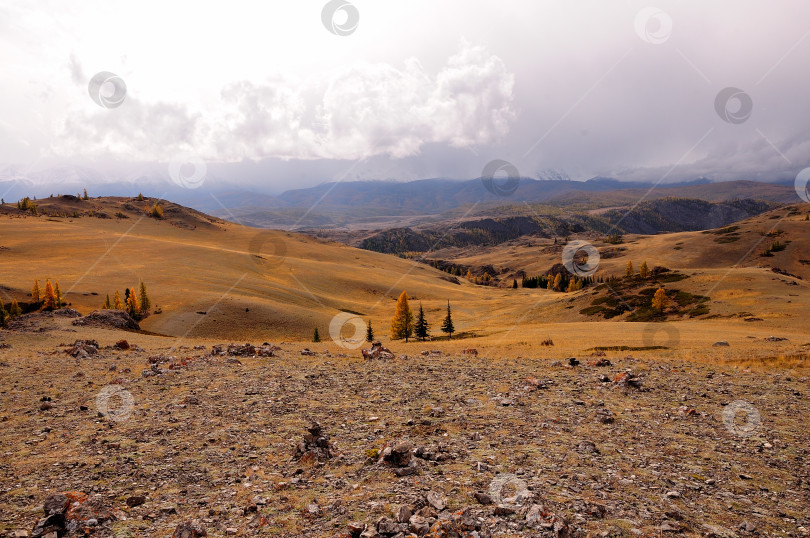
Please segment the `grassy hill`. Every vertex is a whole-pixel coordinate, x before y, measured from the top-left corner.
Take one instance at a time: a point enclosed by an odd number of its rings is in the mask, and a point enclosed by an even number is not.
[[[396,297],[405,289],[414,302],[422,302],[436,336],[448,299],[453,307],[457,331],[495,342],[523,341],[526,335],[546,336],[548,323],[603,321],[603,316],[580,313],[593,305],[592,288],[570,293],[506,288],[516,278],[543,274],[560,261],[563,243],[527,237],[490,247],[449,248],[436,251],[425,262],[449,261],[474,270],[491,266],[498,286],[480,286],[416,261],[363,250],[294,233],[243,227],[164,201],[164,218],[155,218],[147,209],[157,201],[115,197],[76,201],[73,197],[38,201],[38,216],[6,203],[0,217],[0,265],[4,301],[26,301],[34,278],[58,280],[69,304],[84,314],[102,306],[106,295],[145,283],[159,312],[143,319],[142,328],[156,333],[189,338],[309,340],[316,326],[322,337],[328,337],[330,320],[340,312],[352,313],[372,322],[378,336],[385,340]],[[712,315],[757,317],[792,324],[809,308],[807,289],[810,273],[807,248],[810,223],[804,219],[809,206],[789,206],[710,232],[684,232],[652,236],[626,235],[622,244],[608,244],[597,234],[579,234],[598,248],[602,257],[597,275],[622,275],[627,261],[667,267],[688,276],[676,286],[683,293],[709,297],[705,305]],[[778,240],[786,247],[764,256],[764,250]],[[629,311],[611,320],[631,319]]]

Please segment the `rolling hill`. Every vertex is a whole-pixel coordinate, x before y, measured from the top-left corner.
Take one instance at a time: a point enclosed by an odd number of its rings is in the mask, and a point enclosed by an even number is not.
[[[121,197],[80,200],[70,197],[38,201],[38,216],[7,203],[0,212],[0,263],[4,300],[26,301],[34,278],[58,280],[67,302],[84,314],[102,306],[106,295],[145,283],[159,312],[143,320],[142,329],[179,338],[268,338],[310,339],[315,326],[326,336],[332,318],[342,311],[370,321],[384,340],[397,295],[405,289],[413,300],[423,304],[436,333],[448,299],[453,304],[457,331],[480,337],[496,335],[513,338],[517,326],[520,334],[544,334],[547,324],[602,320],[579,312],[590,304],[589,289],[566,294],[534,289],[508,289],[513,279],[544,273],[560,261],[563,244],[527,236],[488,247],[480,245],[439,249],[419,262],[287,232],[243,227],[164,201],[164,219],[155,218],[147,211],[156,201]],[[810,276],[810,254],[806,249],[810,225],[806,205],[780,208],[710,232],[682,232],[649,236],[626,234],[621,244],[604,243],[596,233],[571,234],[595,244],[602,254],[598,275],[621,275],[628,259],[687,273],[688,278],[677,284],[683,291],[710,297],[710,313],[731,317],[743,313],[792,325],[810,306],[806,290]],[[444,261],[477,271],[491,266],[496,286],[477,285],[427,265]],[[762,251],[778,239],[786,247],[763,257]]]

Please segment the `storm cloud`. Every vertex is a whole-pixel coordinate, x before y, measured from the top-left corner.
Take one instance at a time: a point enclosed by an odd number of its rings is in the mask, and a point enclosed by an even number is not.
[[[810,164],[808,78],[810,5],[797,0],[780,3],[778,9],[761,3],[722,1],[700,6],[678,2],[638,3],[431,2],[379,3],[358,0],[359,25],[338,32],[322,16],[323,2],[271,3],[258,7],[247,2],[230,3],[227,9],[193,4],[89,2],[77,6],[18,4],[3,7],[0,81],[7,93],[0,105],[0,163],[13,170],[70,164],[102,169],[98,176],[112,182],[135,163],[153,169],[164,168],[176,155],[194,153],[228,182],[278,191],[342,178],[406,180],[427,177],[476,178],[488,161],[504,158],[530,177],[552,168],[578,180],[598,176],[665,182],[698,178],[786,181]],[[88,97],[88,78],[101,71],[113,72],[126,82],[126,99],[117,108],[103,108]]]

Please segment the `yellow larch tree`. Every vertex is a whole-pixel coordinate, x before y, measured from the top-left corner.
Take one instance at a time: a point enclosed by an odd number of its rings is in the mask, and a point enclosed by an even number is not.
[[[391,322],[391,339],[400,339],[404,338],[406,342],[413,332],[413,315],[409,307],[407,294],[404,290],[397,300],[395,314]]]

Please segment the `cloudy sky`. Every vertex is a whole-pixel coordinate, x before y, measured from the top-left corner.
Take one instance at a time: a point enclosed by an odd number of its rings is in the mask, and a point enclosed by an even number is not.
[[[233,184],[275,192],[335,180],[479,177],[486,163],[499,158],[513,163],[523,176],[540,177],[555,169],[577,179],[605,176],[636,180],[733,179],[789,180],[810,163],[810,26],[810,3],[800,0],[779,2],[778,9],[758,1],[671,2],[601,1],[427,1],[317,0],[220,3],[94,0],[75,2],[0,0],[0,168],[7,177],[26,177],[49,181],[72,167],[99,180],[114,183],[141,175],[172,176],[191,187]]]

